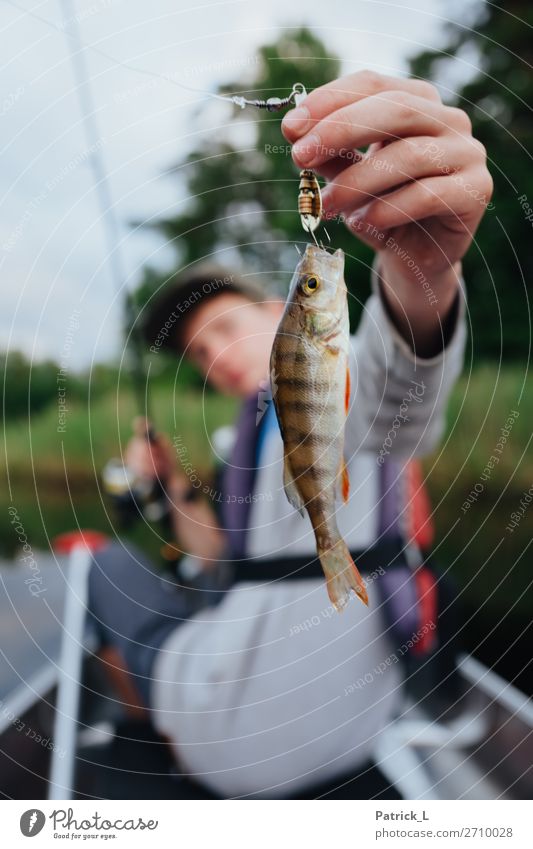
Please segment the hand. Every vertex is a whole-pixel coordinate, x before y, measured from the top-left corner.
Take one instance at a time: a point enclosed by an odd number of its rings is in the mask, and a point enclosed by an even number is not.
[[[175,538],[179,543],[180,549],[203,560],[206,567],[214,567],[224,548],[225,540],[214,512],[202,499],[190,501],[191,484],[184,472],[179,470],[172,445],[166,435],[158,432],[152,442],[147,437],[147,429],[151,427],[150,422],[141,416],[133,420],[134,437],[128,443],[125,454],[125,461],[140,477],[150,480],[159,480],[163,485],[171,507],[171,519]]]
[[[483,145],[472,137],[470,120],[464,111],[443,105],[435,87],[425,81],[394,78],[366,71],[336,80],[313,91],[298,108],[286,114],[281,127],[287,140],[294,143],[292,155],[297,167],[310,167],[329,180],[322,199],[326,216],[341,215],[351,231],[381,254],[381,270],[391,308],[408,319],[410,336],[416,335],[416,325],[427,320],[428,287],[421,287],[421,279],[428,280],[438,307],[433,312],[439,326],[455,298],[461,259],[468,248],[492,194],[492,180],[486,166],[486,153]],[[369,149],[364,155],[356,149],[367,144]]]
[[[313,91],[299,108],[287,113],[282,124],[283,135],[294,144],[292,155],[298,167],[309,167],[326,177],[329,183],[323,195],[325,212],[343,214],[348,225],[362,240],[379,250],[386,249],[379,233],[391,235],[413,258],[436,270],[445,269],[461,259],[470,243],[492,194],[492,181],[485,164],[486,154],[483,145],[471,136],[471,121],[463,110],[443,105],[435,87],[425,81],[393,78],[365,71],[336,80]],[[370,144],[366,155],[353,150]]]
[[[134,435],[127,445],[125,453],[125,462],[139,477],[149,480],[158,480],[166,482],[175,477],[177,472],[177,462],[170,441],[166,435],[158,432],[153,440],[147,438],[148,428],[151,428],[150,422],[142,417],[136,417],[133,422]]]

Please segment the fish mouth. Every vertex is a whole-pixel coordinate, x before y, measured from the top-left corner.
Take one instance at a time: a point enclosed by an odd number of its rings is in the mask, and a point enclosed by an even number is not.
[[[337,269],[344,269],[344,264],[345,256],[343,251],[340,247],[333,253],[331,253],[325,249],[311,243],[308,243],[303,257],[302,258],[302,266],[306,260],[313,262],[317,262],[326,264]]]
[[[332,282],[344,277],[344,272],[345,256],[343,250],[339,248],[333,253],[309,243],[297,267],[298,275],[316,274],[320,275],[325,279],[329,278]]]

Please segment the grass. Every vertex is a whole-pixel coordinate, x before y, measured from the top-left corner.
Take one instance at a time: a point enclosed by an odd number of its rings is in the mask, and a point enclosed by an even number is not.
[[[117,394],[111,393],[90,404],[75,403],[69,404],[64,433],[58,433],[58,420],[56,408],[52,407],[27,421],[8,422],[4,429],[5,442],[2,465],[11,478],[30,480],[34,469],[40,476],[49,475],[53,480],[65,478],[65,457],[68,476],[75,484],[77,478],[85,482],[94,476],[111,456],[120,456],[131,434],[131,422],[136,413],[133,399],[128,392]],[[237,407],[235,401],[210,394],[202,395],[192,391],[172,397],[172,388],[158,387],[151,396],[152,414],[157,426],[171,437],[181,435],[196,462],[209,465],[210,434],[216,426],[233,421]]]
[[[531,558],[529,546],[533,536],[533,508],[526,512],[517,528],[511,533],[506,529],[512,513],[516,511],[524,494],[533,483],[532,442],[533,426],[533,379],[518,367],[507,367],[499,373],[496,368],[485,366],[461,378],[454,389],[448,409],[446,433],[439,449],[423,461],[434,512],[437,558],[442,566],[450,569],[469,608],[485,608],[489,619],[502,620],[509,610],[512,619],[526,623],[531,617],[528,562]]]
[[[530,487],[532,480],[532,468],[527,456],[533,431],[533,377],[525,374],[525,369],[517,367],[508,367],[499,373],[495,367],[484,366],[467,375],[462,376],[453,391],[447,411],[447,431],[442,444],[426,466],[436,465],[433,473],[438,484],[443,486],[448,485],[457,477],[475,481],[493,454],[507,420],[513,411],[519,415],[514,418],[510,433],[487,483],[487,490],[502,490],[511,480],[513,488]]]

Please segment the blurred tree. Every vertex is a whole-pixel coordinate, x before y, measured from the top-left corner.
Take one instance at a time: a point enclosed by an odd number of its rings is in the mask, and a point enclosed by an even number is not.
[[[3,388],[4,415],[6,419],[23,418],[34,415],[49,406],[58,404],[58,378],[62,366],[57,361],[49,360],[32,362],[23,351],[12,350],[8,352],[0,352],[0,369],[2,374]],[[89,396],[93,401],[116,387],[120,372],[117,363],[96,363],[92,368],[81,371],[67,370],[65,382],[60,385],[65,389],[68,402],[78,402],[87,403]],[[166,382],[170,382],[170,377],[166,377]]]
[[[443,50],[423,52],[411,60],[410,67],[413,75],[439,83],[445,81],[454,61],[462,60],[471,78],[454,93],[442,88],[443,98],[468,111],[472,120],[474,135],[487,147],[489,166],[495,185],[493,200],[494,208],[487,211],[476,235],[476,242],[465,259],[464,272],[468,295],[475,358],[519,359],[528,357],[531,343],[531,314],[527,290],[533,275],[533,253],[530,248],[533,237],[533,171],[531,164],[533,125],[531,106],[533,99],[533,5],[527,0],[508,0],[504,3],[481,2],[469,27],[464,23],[447,26],[448,44]]]
[[[214,101],[203,104],[197,118],[210,131],[201,133],[202,141],[171,172],[183,183],[186,200],[175,216],[159,221],[156,225],[176,247],[177,268],[204,258],[263,275],[267,293],[271,287],[286,293],[297,258],[294,243],[304,244],[311,238],[302,230],[296,209],[299,175],[279,126],[285,111],[274,113],[249,107],[243,109]],[[219,91],[264,99],[270,96],[287,97],[295,82],[302,82],[309,91],[339,76],[341,63],[309,29],[285,29],[274,42],[260,48],[251,80],[232,83]],[[369,291],[369,265],[372,252],[350,235],[342,223],[327,223],[333,246],[343,248],[347,255],[347,285],[356,298],[349,298],[354,322]],[[148,267],[136,296],[139,309],[168,278]],[[326,241],[323,230],[318,230],[319,237]],[[209,121],[211,109],[216,117]],[[217,126],[216,136],[211,128]]]
[[[3,391],[4,415],[6,419],[22,417],[37,413],[45,407],[52,401],[57,401],[57,387],[56,380],[59,369],[58,364],[50,360],[34,364],[20,351],[11,351],[9,355],[5,352],[0,353],[0,366],[3,377]]]

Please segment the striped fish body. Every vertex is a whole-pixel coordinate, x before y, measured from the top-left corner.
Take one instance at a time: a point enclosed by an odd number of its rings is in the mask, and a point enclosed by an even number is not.
[[[314,530],[318,554],[326,577],[329,597],[338,611],[344,609],[353,590],[367,604],[368,600],[362,579],[340,534],[335,517],[336,496],[339,489],[344,500],[348,499],[349,483],[343,456],[345,423],[349,397],[349,372],[348,368],[349,326],[346,286],[344,280],[344,253],[339,249],[333,255],[310,243],[294,272],[285,308],[272,348],[270,368],[274,402],[284,446],[284,489],[290,503],[303,514],[306,509]]]

